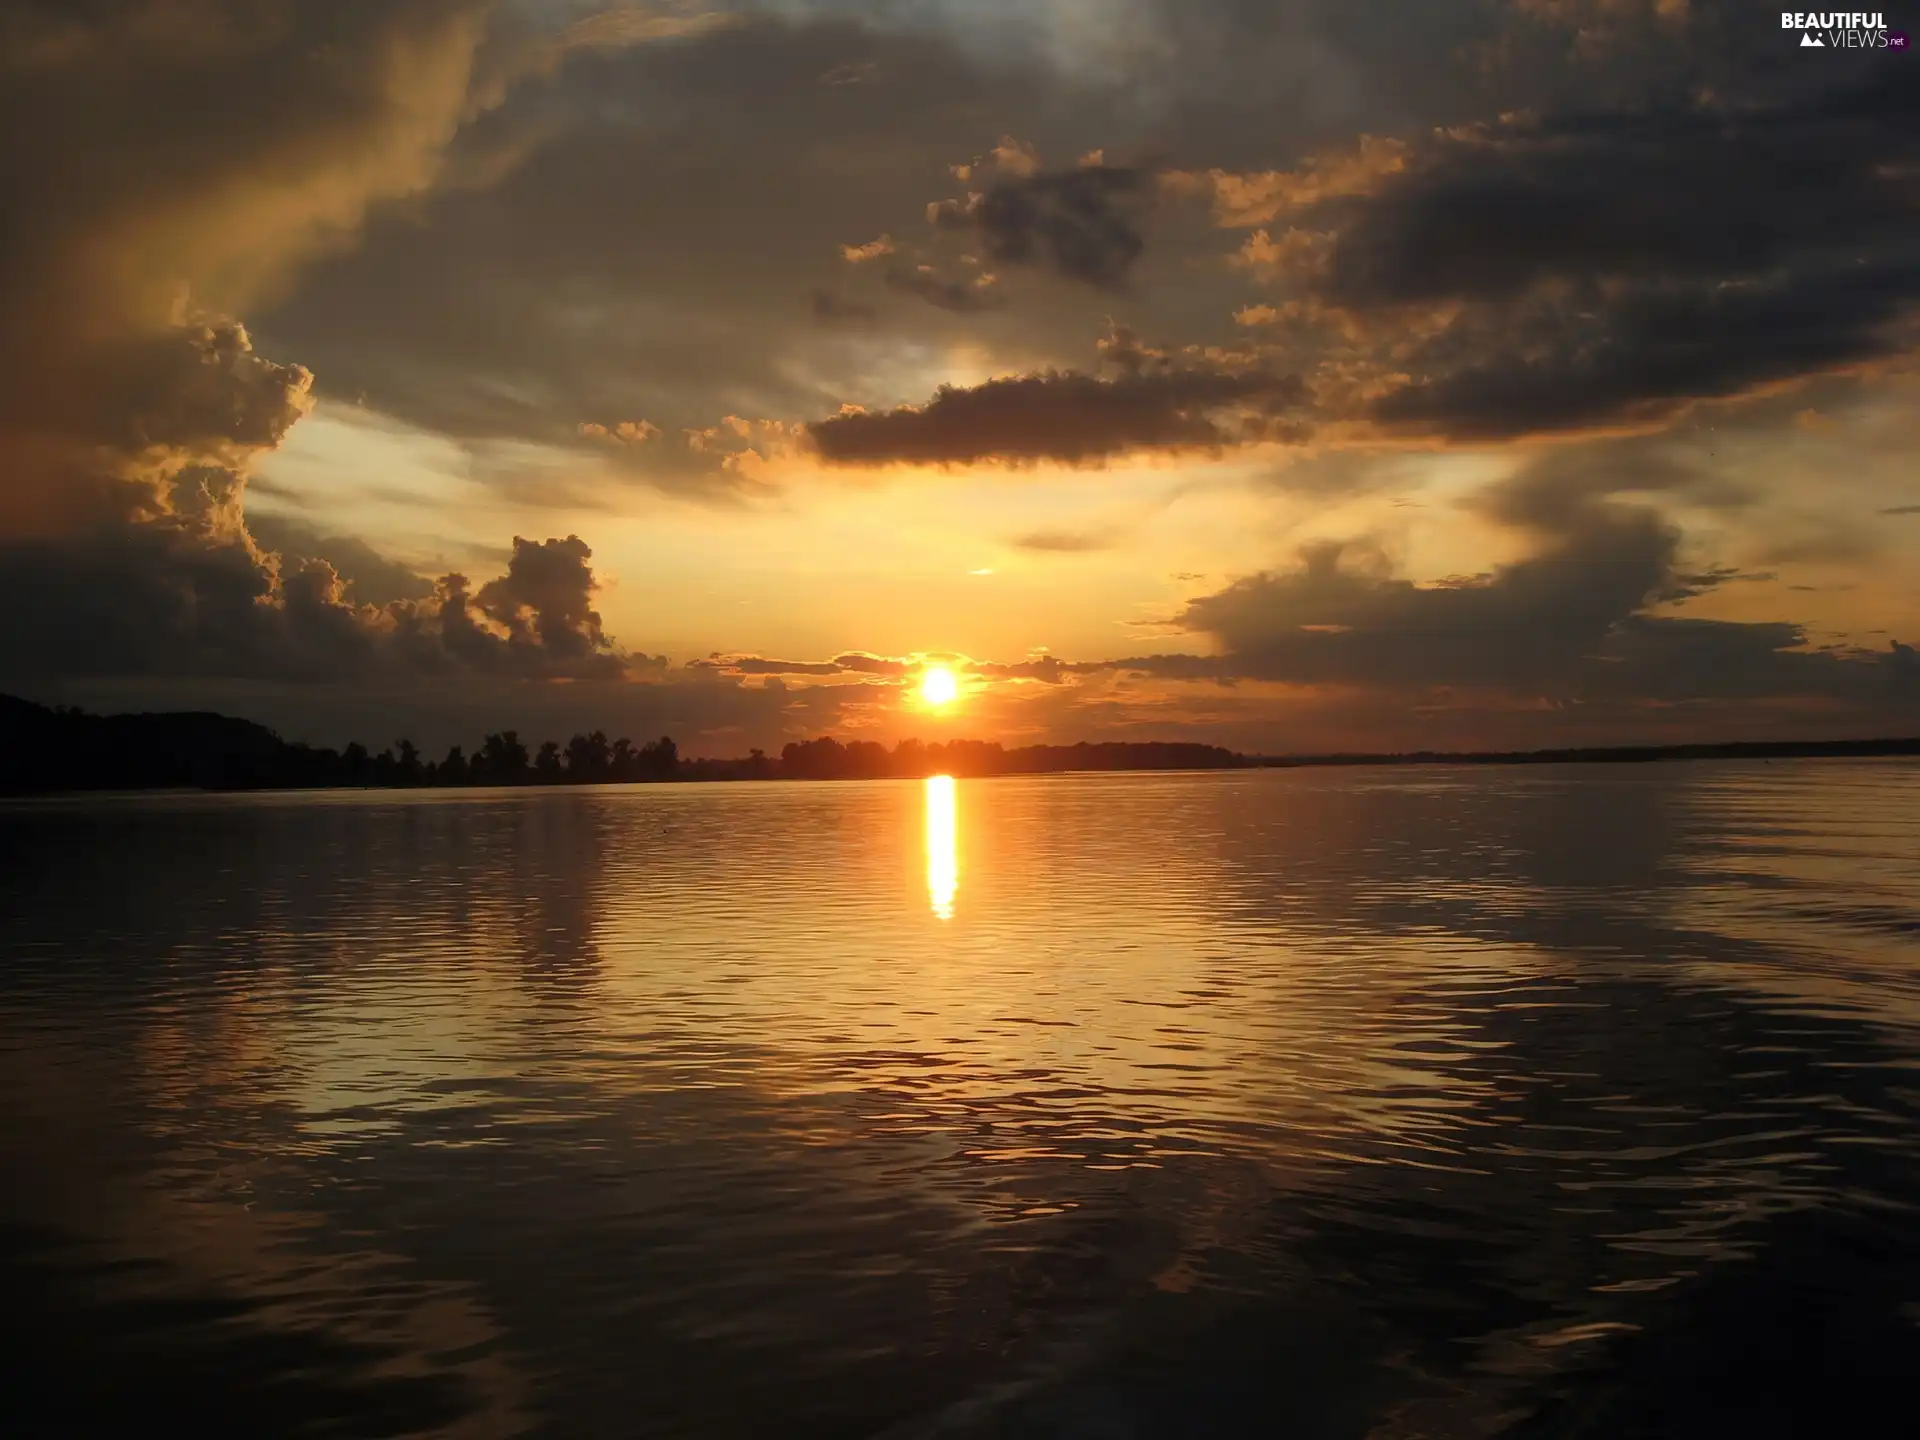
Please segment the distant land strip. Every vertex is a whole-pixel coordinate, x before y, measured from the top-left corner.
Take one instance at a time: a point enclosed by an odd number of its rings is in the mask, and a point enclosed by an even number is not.
[[[918,778],[933,774],[977,777],[1047,773],[1200,770],[1362,765],[1608,763],[1678,760],[1920,755],[1920,737],[1827,741],[1771,741],[1506,751],[1337,753],[1282,756],[1245,755],[1216,746],[1181,742],[1103,742],[1006,748],[996,742],[903,740],[890,750],[872,741],[841,742],[829,737],[787,744],[777,757],[755,750],[741,759],[688,759],[668,736],[641,744],[595,731],[530,749],[513,729],[489,734],[470,756],[457,744],[435,761],[404,738],[377,753],[356,742],[338,750],[288,741],[256,722],[207,712],[100,715],[0,695],[0,793],[23,794],[95,790],[381,788],[773,780]]]

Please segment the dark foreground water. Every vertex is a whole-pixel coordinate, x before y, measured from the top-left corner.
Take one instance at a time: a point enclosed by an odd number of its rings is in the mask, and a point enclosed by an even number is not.
[[[1920,766],[1845,761],[1539,769],[1300,771],[1193,776],[53,801],[0,810],[0,1434],[754,1436],[1833,1437],[1915,1434],[1920,1338]]]

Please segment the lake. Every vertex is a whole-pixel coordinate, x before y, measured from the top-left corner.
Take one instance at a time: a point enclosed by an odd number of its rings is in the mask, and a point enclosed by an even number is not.
[[[0,1286],[0,1433],[125,1433],[165,1419],[196,1435],[1311,1437],[1830,1435],[1910,1433],[1920,1316],[1920,765],[1901,760],[1562,767],[1369,768],[946,781],[51,799],[0,806]]]

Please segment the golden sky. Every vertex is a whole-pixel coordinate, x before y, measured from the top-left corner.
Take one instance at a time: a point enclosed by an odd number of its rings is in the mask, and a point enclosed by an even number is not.
[[[8,209],[0,336],[15,382],[1,401],[0,604],[23,618],[0,642],[0,689],[94,705],[219,707],[328,744],[408,728],[433,745],[500,727],[674,734],[688,753],[732,753],[806,736],[1197,739],[1264,751],[1911,733],[1920,717],[1920,377],[1920,96],[1901,54],[1802,50],[1751,6],[1667,0],[1314,0],[1249,8],[1229,0],[599,7],[548,0],[139,0],[91,11],[0,2],[0,101],[23,144],[0,167]],[[928,664],[951,667],[963,693],[937,712],[913,699]]]

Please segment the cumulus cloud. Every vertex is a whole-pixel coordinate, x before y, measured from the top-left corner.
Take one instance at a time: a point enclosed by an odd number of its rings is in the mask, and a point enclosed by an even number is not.
[[[605,634],[591,598],[596,587],[587,546],[575,536],[538,543],[517,539],[508,571],[473,591],[465,575],[445,575],[425,596],[365,604],[326,558],[291,560],[260,550],[250,535],[218,518],[178,514],[74,536],[0,541],[0,613],[34,616],[34,623],[6,627],[0,642],[0,676],[15,684],[68,675],[257,678],[288,681],[363,681],[465,672],[532,679],[613,677],[655,662],[621,653]]]
[[[262,12],[220,0],[190,7],[139,0],[76,12],[15,3],[0,8],[10,70],[0,112],[35,144],[10,148],[0,168],[10,210],[33,222],[0,228],[0,350],[19,382],[0,392],[0,440],[10,456],[0,500],[0,613],[34,620],[5,627],[0,672],[10,679],[82,674],[326,680],[468,668],[529,677],[617,675],[626,667],[593,610],[590,552],[581,540],[517,541],[506,573],[472,591],[458,574],[431,585],[363,543],[286,521],[248,528],[244,495],[253,468],[311,408],[312,373],[258,354],[248,329],[226,311],[268,294],[314,254],[342,243],[373,206],[430,185],[453,131],[498,96],[483,53],[487,7],[462,0],[345,1]],[[603,429],[603,438],[636,443],[653,430],[640,421]],[[581,34],[564,45],[615,43]]]
[[[383,606],[395,601],[423,600],[435,592],[432,581],[411,567],[384,554],[360,537],[327,533],[309,524],[289,517],[253,514],[247,516],[247,529],[264,551],[280,555],[283,569],[298,570],[311,561],[324,561],[357,603]]]
[[[1732,622],[1663,613],[1661,607],[1746,576],[1720,568],[1683,568],[1681,533],[1654,506],[1619,499],[1627,493],[1684,492],[1701,478],[1682,467],[1651,464],[1613,469],[1561,451],[1527,464],[1476,498],[1483,513],[1534,537],[1534,553],[1487,573],[1420,584],[1395,573],[1380,550],[1359,542],[1317,542],[1301,549],[1294,567],[1250,575],[1187,603],[1173,623],[1212,639],[1218,654],[1148,656],[1115,665],[1176,679],[1255,679],[1403,694],[1502,695],[1512,701],[1560,706],[1802,698],[1874,709],[1920,701],[1901,676],[1901,646],[1877,655],[1851,648],[1813,649],[1804,627],[1788,622]]]

